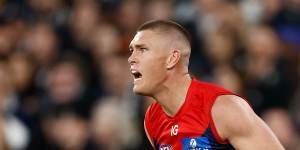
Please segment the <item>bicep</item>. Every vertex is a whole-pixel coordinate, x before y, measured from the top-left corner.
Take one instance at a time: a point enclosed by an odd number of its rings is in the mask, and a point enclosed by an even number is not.
[[[259,117],[254,114],[252,124],[248,124],[244,126],[248,129],[246,129],[239,131],[242,133],[237,133],[230,136],[228,140],[232,143],[232,145],[238,149],[279,149],[283,149],[283,148],[276,137],[271,130]],[[238,130],[239,128],[240,127],[235,128]]]
[[[227,140],[237,149],[283,149],[281,145],[273,133],[265,123],[257,116],[246,102],[246,101],[236,96],[230,95],[225,95],[227,96],[222,96],[217,99],[213,107],[212,112],[212,116],[216,127],[221,137]]]

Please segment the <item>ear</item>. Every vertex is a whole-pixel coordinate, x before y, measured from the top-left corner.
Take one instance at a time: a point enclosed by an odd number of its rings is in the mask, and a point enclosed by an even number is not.
[[[166,66],[168,70],[174,68],[177,63],[179,62],[181,55],[180,51],[178,50],[173,50],[171,54],[168,58],[167,62],[167,66]]]

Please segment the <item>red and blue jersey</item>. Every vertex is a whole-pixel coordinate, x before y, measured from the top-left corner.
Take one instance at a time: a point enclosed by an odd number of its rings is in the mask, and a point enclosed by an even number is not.
[[[145,127],[147,131],[149,137],[157,150],[225,150],[229,150],[234,149],[228,141],[223,141],[218,134],[211,116],[211,110],[215,100],[218,96],[223,95],[237,95],[229,91],[220,87],[207,83],[193,79],[187,93],[186,98],[184,103],[176,114],[172,117],[168,116],[163,110],[161,106],[156,102],[150,105],[146,113],[145,118]]]

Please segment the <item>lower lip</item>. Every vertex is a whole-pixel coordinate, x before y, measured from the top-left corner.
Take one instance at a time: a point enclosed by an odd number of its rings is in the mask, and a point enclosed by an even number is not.
[[[139,79],[134,79],[134,84],[135,84],[141,80],[141,78],[137,78]]]

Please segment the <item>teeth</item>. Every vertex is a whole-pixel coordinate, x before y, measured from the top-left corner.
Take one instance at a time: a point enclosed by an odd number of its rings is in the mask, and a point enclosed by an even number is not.
[[[131,72],[134,77],[134,79],[137,79],[141,77],[141,75],[138,71],[134,70],[131,70]]]

